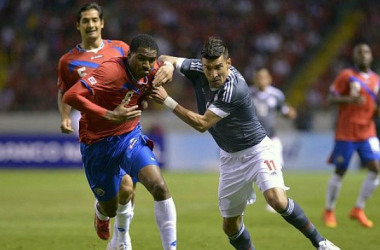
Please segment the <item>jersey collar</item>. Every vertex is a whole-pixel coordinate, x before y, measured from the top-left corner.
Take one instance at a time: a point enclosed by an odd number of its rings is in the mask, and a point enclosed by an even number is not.
[[[79,52],[91,52],[96,53],[104,47],[105,45],[104,41],[102,39],[102,41],[101,45],[97,48],[91,49],[89,50],[83,49],[80,45],[79,43],[76,47]]]

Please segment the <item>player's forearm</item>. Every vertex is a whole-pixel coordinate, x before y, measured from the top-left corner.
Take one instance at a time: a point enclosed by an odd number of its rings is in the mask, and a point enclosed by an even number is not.
[[[57,99],[57,103],[60,114],[62,119],[69,118],[70,116],[71,110],[71,106],[70,106],[62,101],[62,98],[63,96],[61,91],[58,91]]]
[[[329,95],[328,98],[328,102],[331,104],[346,104],[355,103],[356,99],[360,98],[359,97],[347,96],[349,95],[345,96]]]
[[[176,65],[178,57],[176,57],[165,55],[161,55],[160,57],[159,55],[158,61],[159,65],[161,65],[165,63],[166,62],[171,62],[169,63],[173,64],[174,67],[176,67]]]
[[[208,130],[209,128],[206,121],[204,121],[203,116],[200,115],[185,108],[180,105],[170,97],[169,96],[164,100],[163,104],[169,109],[178,117],[183,121],[195,129],[202,133]]]
[[[183,121],[198,131],[202,133],[207,131],[209,128],[206,123],[206,122],[203,121],[202,116],[187,109],[179,105],[177,105],[177,106],[173,111],[173,113]]]
[[[70,90],[66,92],[63,96],[63,102],[78,110],[87,114],[105,118],[107,119],[107,109],[106,109],[95,104],[82,95],[77,92],[70,89]]]

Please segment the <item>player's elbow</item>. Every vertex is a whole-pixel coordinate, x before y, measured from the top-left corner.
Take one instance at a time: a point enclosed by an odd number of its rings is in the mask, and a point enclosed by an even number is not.
[[[71,106],[73,106],[73,103],[74,105],[76,98],[77,100],[77,95],[75,93],[71,91],[68,91],[63,95],[62,100],[63,102]]]
[[[208,129],[204,127],[195,127],[195,129],[201,133],[203,133],[207,131]]]
[[[207,123],[201,122],[196,125],[198,126],[195,126],[195,129],[200,132],[203,133],[207,131],[208,131],[208,130],[210,127]]]

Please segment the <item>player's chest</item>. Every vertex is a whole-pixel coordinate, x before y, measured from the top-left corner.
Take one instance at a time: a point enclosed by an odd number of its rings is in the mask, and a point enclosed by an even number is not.
[[[130,80],[124,79],[124,81],[119,82],[118,86],[120,86],[119,89],[120,96],[121,95],[127,95],[133,97],[139,97],[143,95],[147,92],[151,85],[151,84],[148,80],[139,82],[134,82]]]
[[[379,85],[377,80],[373,78],[369,77],[368,78],[360,77],[351,77],[349,83],[348,88],[349,86],[349,91],[351,95],[357,95],[360,93],[371,92],[375,94],[377,94],[379,91]]]
[[[115,53],[97,52],[99,53],[91,52],[87,52],[74,56],[70,61],[68,67],[73,76],[77,76],[77,77],[81,78],[87,75],[99,67],[100,64],[111,59],[112,58],[119,55]]]

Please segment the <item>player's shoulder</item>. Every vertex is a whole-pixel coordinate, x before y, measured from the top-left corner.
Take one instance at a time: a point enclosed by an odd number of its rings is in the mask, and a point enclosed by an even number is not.
[[[342,70],[341,70],[339,74],[341,76],[351,76],[357,74],[357,71],[353,68],[346,68]]]
[[[227,78],[227,81],[230,81],[237,85],[247,85],[245,78],[242,75],[235,67],[232,66],[231,65],[229,74]]]
[[[278,96],[280,97],[284,96],[284,95],[283,91],[278,88],[271,85],[270,85],[266,87],[265,91],[272,95]]]
[[[70,62],[74,60],[78,57],[80,53],[76,47],[74,47],[62,55],[59,60],[59,65],[66,65],[70,63]]]
[[[106,39],[108,40],[104,40],[105,45],[108,46],[127,48],[129,48],[129,45],[123,41],[119,40],[114,40]]]
[[[380,75],[377,73],[373,71],[371,71],[373,77],[377,77],[375,78],[380,79]]]

